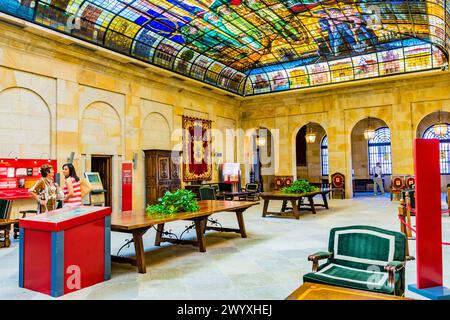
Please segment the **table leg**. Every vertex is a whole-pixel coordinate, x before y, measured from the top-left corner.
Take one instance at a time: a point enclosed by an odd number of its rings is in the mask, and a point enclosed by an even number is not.
[[[247,237],[244,220],[243,215],[243,211],[237,211],[236,214],[238,222],[239,228],[241,235],[242,238],[247,238]]]
[[[300,213],[298,207],[298,206],[295,199],[294,199],[290,200],[290,201],[292,205],[292,207],[293,213],[296,219],[299,219],[300,215]]]
[[[200,252],[206,252],[205,240],[204,235],[204,221],[203,223],[204,218],[200,219],[196,219],[195,222],[196,232],[199,249]]]
[[[160,246],[160,244],[162,241],[162,234],[164,230],[164,224],[158,224],[157,229],[155,240],[155,246]]]
[[[303,197],[301,197],[298,199],[298,203],[297,207],[299,211],[300,211],[303,204]]]
[[[325,193],[322,193],[322,196],[325,208],[328,209],[329,209],[327,198]]]
[[[286,211],[287,207],[287,200],[283,200],[282,205],[281,212],[285,213],[284,212]]]
[[[144,232],[139,230],[134,232],[133,233],[133,239],[135,248],[136,264],[137,262],[138,272],[141,273],[146,273],[145,253],[144,250],[143,241],[142,237],[146,230]]]
[[[316,215],[316,211],[314,203],[313,197],[308,197],[309,203],[311,207],[311,209],[314,215],[315,213]]]
[[[269,199],[264,199],[264,203],[262,217],[266,217],[268,209],[269,203]]]

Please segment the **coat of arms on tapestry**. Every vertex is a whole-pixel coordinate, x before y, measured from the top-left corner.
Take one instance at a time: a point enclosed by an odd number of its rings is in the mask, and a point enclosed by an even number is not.
[[[187,182],[193,181],[212,180],[211,142],[211,121],[195,118],[183,116],[183,181]]]

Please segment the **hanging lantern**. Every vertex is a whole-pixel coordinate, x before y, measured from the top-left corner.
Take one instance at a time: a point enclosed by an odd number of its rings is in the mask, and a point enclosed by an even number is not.
[[[310,144],[315,143],[316,139],[316,134],[312,132],[311,126],[310,128],[309,126],[309,130],[308,132],[305,136],[306,142]]]
[[[258,147],[262,147],[266,146],[267,141],[266,140],[266,139],[261,137],[257,137],[256,139],[256,143]]]
[[[368,117],[368,126],[364,131],[364,137],[366,140],[370,140],[374,138],[375,136],[375,131],[370,125],[370,117]]]
[[[443,123],[438,124],[434,125],[433,130],[436,135],[440,137],[442,137],[446,135],[448,128],[447,124]]]
[[[447,134],[448,126],[446,123],[442,122],[441,117],[441,112],[439,109],[439,123],[433,126],[433,130],[435,134],[439,137],[443,137]]]

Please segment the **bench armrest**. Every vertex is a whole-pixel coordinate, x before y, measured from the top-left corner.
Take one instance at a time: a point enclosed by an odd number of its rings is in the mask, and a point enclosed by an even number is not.
[[[384,268],[384,270],[389,273],[388,274],[389,278],[388,277],[388,282],[390,286],[395,286],[395,273],[401,271],[405,266],[406,262],[402,261],[390,261]]]
[[[308,261],[312,261],[313,263],[312,271],[315,272],[317,272],[318,271],[319,263],[320,260],[328,259],[332,257],[333,255],[333,253],[329,252],[318,252],[308,256]]]

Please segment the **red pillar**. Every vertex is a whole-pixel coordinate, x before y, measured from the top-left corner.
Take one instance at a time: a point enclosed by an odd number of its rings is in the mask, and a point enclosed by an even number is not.
[[[442,261],[442,235],[441,200],[440,167],[440,159],[439,140],[435,139],[415,139],[414,160],[416,185],[415,188],[416,210],[416,231],[417,287],[419,289],[442,286],[442,274],[443,270]]]

